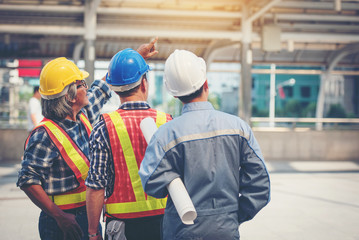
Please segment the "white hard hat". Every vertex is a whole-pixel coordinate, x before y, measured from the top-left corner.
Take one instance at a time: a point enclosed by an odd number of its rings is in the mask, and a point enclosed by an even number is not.
[[[170,55],[166,61],[165,65],[164,76],[164,82],[166,87],[170,94],[177,97],[189,95],[200,89],[206,80],[206,66],[205,62],[202,58],[198,57],[193,53],[189,51],[177,49]]]

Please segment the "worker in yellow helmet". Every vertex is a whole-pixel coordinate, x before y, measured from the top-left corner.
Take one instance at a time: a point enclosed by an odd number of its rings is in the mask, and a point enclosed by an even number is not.
[[[85,80],[90,75],[86,71],[82,71],[71,61],[63,57],[49,61],[43,68],[40,75],[40,88],[42,111],[44,119],[30,134],[25,144],[25,150],[17,184],[41,210],[39,221],[39,228],[40,238],[48,240],[65,239],[89,239],[86,206],[86,190],[85,181],[89,167],[89,137],[92,129],[92,125],[98,117],[101,109],[105,102],[110,98],[111,90],[105,80],[95,80],[89,90]],[[155,41],[148,44],[141,45],[138,52],[145,57],[149,57],[156,53],[152,51]]]

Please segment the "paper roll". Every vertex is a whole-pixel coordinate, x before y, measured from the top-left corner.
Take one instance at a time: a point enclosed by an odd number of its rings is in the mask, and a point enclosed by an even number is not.
[[[196,219],[197,215],[196,211],[188,193],[181,179],[176,177],[167,187],[168,191],[171,197],[175,207],[183,223],[187,225],[194,224],[194,220]],[[157,130],[156,124],[152,118],[148,117],[142,120],[140,124],[140,128],[144,136],[147,143],[149,143],[153,135]]]
[[[147,143],[149,143],[151,138],[152,138],[153,134],[157,131],[157,127],[155,122],[154,122],[153,118],[147,117],[143,119],[140,124],[140,128],[144,136]]]
[[[189,225],[194,224],[194,220],[196,219],[197,215],[196,211],[188,193],[181,179],[179,178],[175,178],[167,187],[167,188],[175,207],[181,219],[184,224]]]

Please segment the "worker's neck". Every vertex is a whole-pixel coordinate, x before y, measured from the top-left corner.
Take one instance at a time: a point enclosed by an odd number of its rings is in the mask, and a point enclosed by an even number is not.
[[[35,96],[35,98],[40,100],[41,98],[41,96],[39,92],[36,92],[33,96],[34,98]]]
[[[189,102],[187,103],[194,102],[204,102],[208,101],[209,91],[208,93],[208,88],[206,88],[201,92],[203,93],[199,96],[193,99]]]
[[[141,94],[136,94],[131,96],[125,97],[120,97],[121,104],[122,103],[136,101],[147,101],[146,97]]]
[[[189,102],[187,103],[198,102],[204,102],[208,101],[208,99],[200,98],[196,98],[194,99],[193,99]]]
[[[76,117],[77,115],[80,111],[81,110],[76,111],[78,110],[73,110],[73,114],[71,115],[66,116],[66,119],[73,120],[71,121],[76,121]]]
[[[198,97],[191,100],[191,101],[184,103],[184,104],[188,103],[199,102],[207,102],[208,101],[208,97],[204,95],[202,95]]]

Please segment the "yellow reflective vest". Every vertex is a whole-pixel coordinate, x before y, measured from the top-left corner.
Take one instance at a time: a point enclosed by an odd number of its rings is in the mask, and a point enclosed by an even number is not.
[[[89,168],[89,160],[65,131],[57,124],[53,121],[49,119],[44,118],[35,128],[44,127],[49,136],[59,151],[62,157],[74,173],[80,185],[75,189],[71,191],[61,194],[55,195],[49,195],[49,198],[60,208],[64,210],[67,209],[71,209],[79,207],[86,205],[86,191],[85,180],[87,176]],[[81,112],[80,118],[81,122],[85,127],[89,136],[92,130],[92,127],[89,121],[85,115]],[[27,140],[25,146],[27,145],[28,139]]]
[[[167,199],[168,198],[158,199],[146,195],[143,189],[140,178],[138,174],[139,167],[143,158],[147,144],[140,129],[140,122],[146,117],[151,117],[155,120],[158,127],[171,119],[171,116],[162,112],[153,109],[141,110],[127,110],[119,109],[119,110],[103,115],[106,126],[109,136],[113,159],[115,172],[115,177],[114,190],[111,196],[108,197],[105,202],[106,215],[110,217],[123,218],[134,218],[158,215],[163,214]]]

